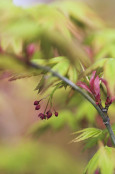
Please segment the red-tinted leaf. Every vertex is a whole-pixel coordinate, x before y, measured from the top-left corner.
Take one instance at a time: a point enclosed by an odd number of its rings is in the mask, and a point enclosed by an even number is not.
[[[42,90],[44,86],[45,82],[45,77],[43,75],[40,81],[35,89],[36,91],[37,89],[39,94]]]
[[[96,71],[93,71],[92,75],[90,79],[90,89],[93,93],[94,91],[94,83]]]
[[[114,100],[115,100],[115,96],[111,98],[112,103]]]
[[[108,87],[107,81],[105,79],[101,78],[100,79],[107,89],[107,96],[110,96],[110,91]]]
[[[92,94],[92,93],[89,87],[83,82],[79,82],[78,81],[77,86],[79,86],[87,91],[91,94]]]
[[[96,104],[99,104],[101,100],[99,92],[95,97]]]
[[[94,91],[96,96],[100,95],[100,81],[98,76],[97,76],[94,81]]]

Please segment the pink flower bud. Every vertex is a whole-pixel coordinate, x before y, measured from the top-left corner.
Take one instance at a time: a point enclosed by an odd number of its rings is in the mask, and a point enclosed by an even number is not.
[[[30,55],[30,57],[34,54],[35,50],[35,45],[33,44],[29,44],[26,49],[26,51],[29,57]]]

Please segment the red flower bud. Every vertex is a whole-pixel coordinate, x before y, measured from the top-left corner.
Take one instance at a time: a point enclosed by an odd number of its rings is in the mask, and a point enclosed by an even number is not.
[[[29,44],[26,49],[27,54],[30,56],[32,56],[34,54],[35,50],[35,45],[33,44]]]
[[[112,104],[112,100],[108,95],[105,103],[106,106],[108,106]]]
[[[43,113],[41,113],[37,116],[40,117],[42,120],[47,118],[46,117]]]
[[[45,114],[42,113],[40,113],[39,112],[38,117],[40,117]]]
[[[49,111],[45,114],[47,114],[47,119],[48,119],[52,116],[52,112],[50,111]]]
[[[58,116],[58,112],[55,112],[55,116],[57,117]]]
[[[40,105],[38,104],[35,108],[35,110],[39,110],[40,109]]]
[[[38,105],[39,103],[39,101],[35,101],[34,104],[34,105]]]

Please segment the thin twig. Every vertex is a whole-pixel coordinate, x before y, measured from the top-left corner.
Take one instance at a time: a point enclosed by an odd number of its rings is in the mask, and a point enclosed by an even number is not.
[[[115,136],[113,131],[111,127],[109,117],[105,116],[107,115],[103,113],[101,109],[100,109],[98,105],[96,105],[95,101],[86,93],[82,92],[84,91],[82,90],[75,84],[67,78],[62,76],[58,73],[52,70],[50,67],[46,66],[39,65],[34,63],[30,63],[30,66],[34,67],[32,68],[41,69],[51,73],[53,76],[57,77],[70,86],[75,90],[77,91],[91,103],[95,108],[97,110],[103,121],[103,122],[105,125],[110,135],[113,145],[115,146]]]

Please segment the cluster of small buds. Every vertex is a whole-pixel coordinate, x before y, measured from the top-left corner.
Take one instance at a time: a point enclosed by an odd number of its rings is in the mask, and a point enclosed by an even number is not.
[[[89,82],[89,85],[85,84],[85,83],[80,81],[76,83],[78,84],[77,85],[84,89],[91,94],[94,98],[96,105],[98,105],[103,112],[107,113],[109,107],[115,99],[115,96],[111,97],[107,82],[105,79],[101,78],[99,78],[98,74],[96,77],[96,71],[93,71],[92,75]],[[100,87],[100,81],[104,84],[107,90],[107,98],[105,103],[105,107],[102,106],[101,98]]]
[[[52,117],[52,115],[53,115],[51,111],[50,110],[45,113],[47,114],[42,113],[38,114],[38,117],[42,119],[43,120],[44,119],[48,119]],[[58,112],[55,112],[54,114],[57,118],[58,115]]]
[[[53,114],[52,114],[51,110],[49,110],[45,113],[39,113],[38,116],[41,120],[47,119],[51,118]],[[41,100],[39,101],[34,101],[35,109],[35,110],[39,110],[41,108],[40,104],[39,104]],[[58,112],[55,111],[54,114],[57,118],[58,116]]]

